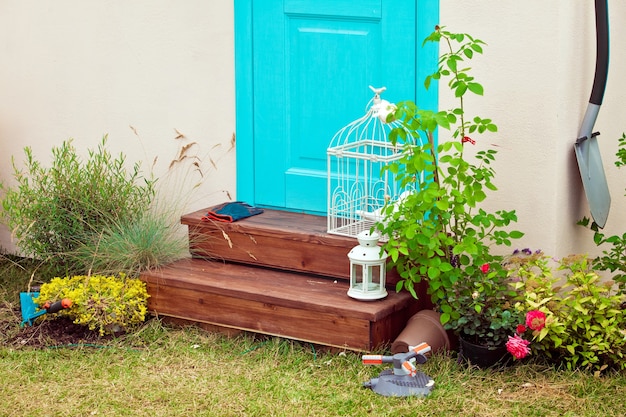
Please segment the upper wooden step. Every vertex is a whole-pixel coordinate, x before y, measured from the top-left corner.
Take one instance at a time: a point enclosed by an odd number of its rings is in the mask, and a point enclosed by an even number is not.
[[[182,216],[181,222],[189,227],[190,251],[193,257],[204,257],[314,274],[344,279],[349,279],[349,261],[346,254],[357,244],[356,238],[326,234],[326,217],[282,211],[266,210],[262,213],[233,223],[225,223],[201,220],[209,209],[204,209]]]

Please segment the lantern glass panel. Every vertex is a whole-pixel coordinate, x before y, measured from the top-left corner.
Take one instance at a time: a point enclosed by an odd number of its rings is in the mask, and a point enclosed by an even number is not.
[[[351,283],[351,287],[355,289],[359,289],[359,290],[363,288],[363,266],[359,264],[352,264]]]
[[[382,275],[381,273],[382,269],[380,265],[374,265],[370,267],[370,271],[371,275],[369,277],[369,282],[368,289],[369,291],[373,290],[378,291],[380,288],[380,284]]]

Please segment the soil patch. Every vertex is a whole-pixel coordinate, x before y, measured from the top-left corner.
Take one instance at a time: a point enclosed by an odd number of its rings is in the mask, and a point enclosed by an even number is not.
[[[75,324],[68,317],[47,317],[43,316],[35,321],[32,326],[26,325],[15,332],[15,327],[20,325],[12,320],[12,323],[0,323],[0,328],[7,329],[13,328],[12,333],[5,342],[11,346],[26,346],[38,348],[43,348],[63,346],[80,346],[94,344],[100,345],[114,338],[110,335],[100,336],[98,332],[89,330],[87,326]],[[21,313],[18,309],[15,313],[15,317],[21,317]],[[3,316],[0,320],[6,319]]]

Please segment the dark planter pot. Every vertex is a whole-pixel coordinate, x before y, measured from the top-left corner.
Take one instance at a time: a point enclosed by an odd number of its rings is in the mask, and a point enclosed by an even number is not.
[[[504,345],[495,347],[475,344],[468,341],[462,338],[459,338],[460,345],[459,348],[459,359],[470,363],[482,369],[508,366],[512,361],[512,355],[509,353]]]

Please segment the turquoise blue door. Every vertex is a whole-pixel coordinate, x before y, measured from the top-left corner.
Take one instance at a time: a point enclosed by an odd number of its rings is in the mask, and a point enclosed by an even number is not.
[[[235,0],[237,121],[237,198],[257,206],[321,214],[326,213],[326,150],[335,132],[348,123],[364,115],[367,103],[373,97],[369,86],[388,88],[382,97],[392,102],[409,99],[426,108],[436,108],[436,90],[425,92],[422,81],[436,64],[437,50],[421,48],[422,39],[438,24],[438,0]]]

